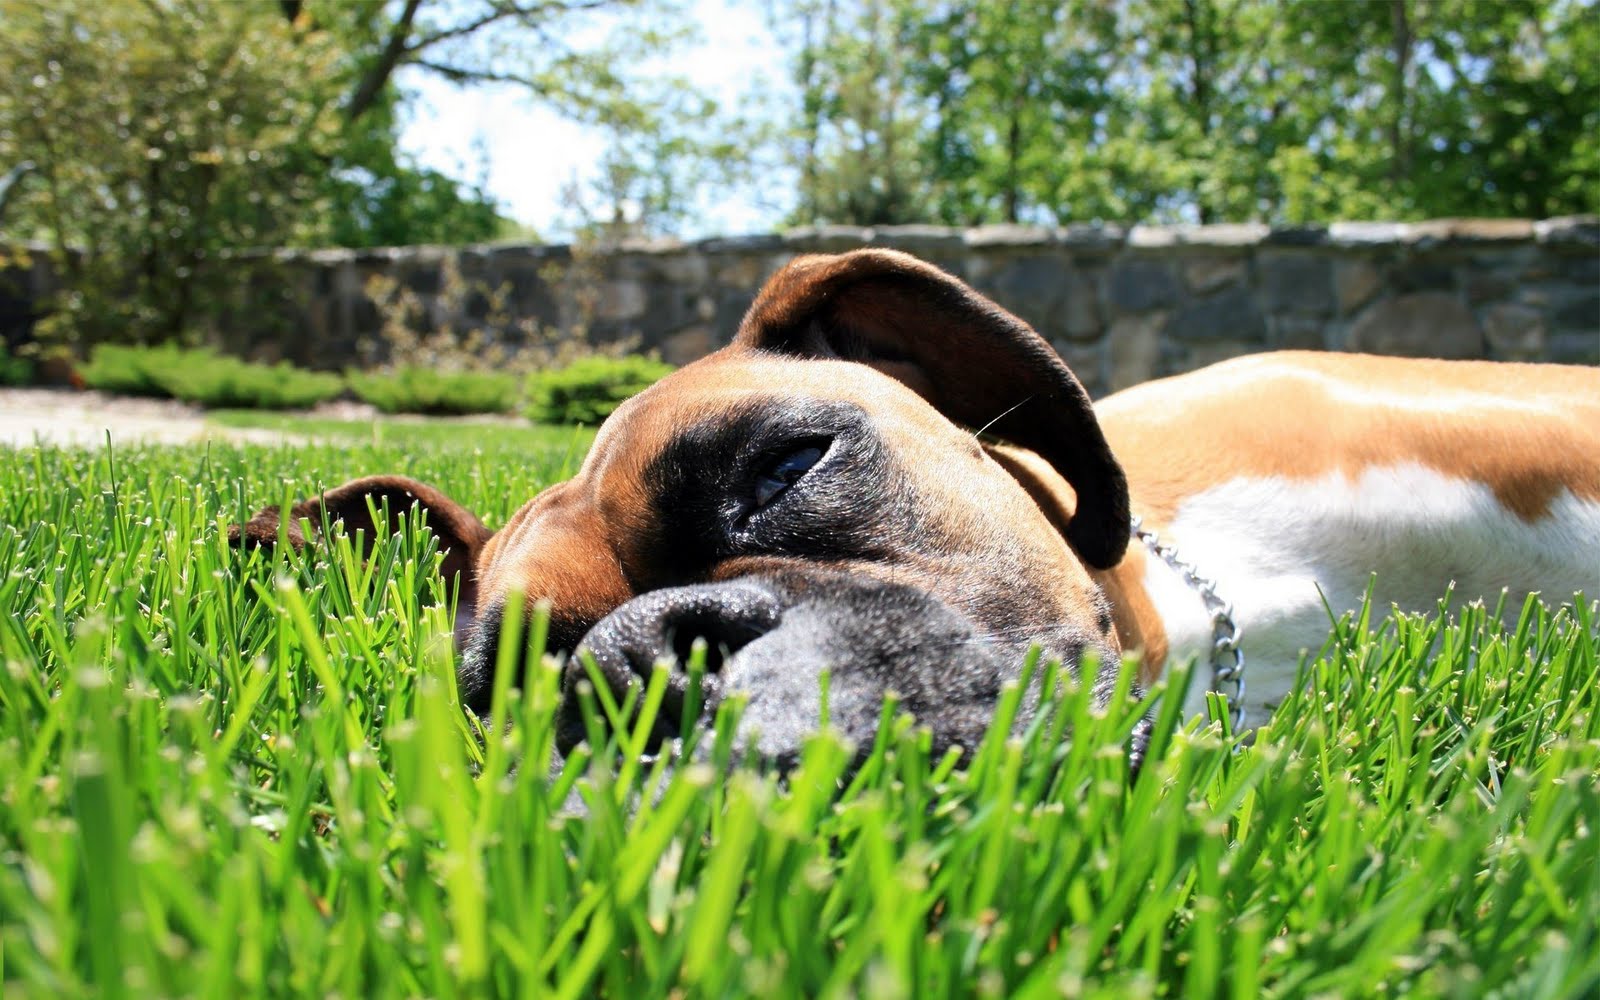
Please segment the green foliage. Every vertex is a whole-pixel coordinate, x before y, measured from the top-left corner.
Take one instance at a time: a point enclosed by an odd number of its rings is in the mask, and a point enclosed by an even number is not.
[[[115,394],[171,398],[208,407],[247,407],[265,409],[302,409],[333,398],[344,392],[344,381],[338,375],[308,371],[283,362],[271,365],[254,364],[204,349],[187,350],[171,345],[149,348],[102,345],[78,372],[88,387]]]
[[[173,345],[145,348],[105,344],[95,349],[88,363],[79,368],[78,373],[87,387],[113,394],[135,396],[170,397],[171,393],[161,385],[161,378],[168,373],[183,366],[190,352]]]
[[[471,723],[454,704],[448,599],[427,567],[438,557],[415,523],[361,560],[347,537],[303,556],[232,553],[221,530],[262,503],[304,496],[355,475],[405,467],[501,526],[524,498],[573,471],[572,442],[418,443],[0,452],[0,763],[8,788],[0,804],[0,927],[6,996],[148,995],[953,996],[1592,996],[1600,986],[1600,784],[1600,624],[1589,610],[1511,609],[1507,628],[1479,607],[1439,616],[1347,620],[1253,744],[1235,749],[1217,730],[1178,726],[1165,700],[1142,777],[1129,783],[1122,751],[1136,708],[1119,696],[1105,714],[1089,711],[1084,692],[1047,681],[1039,722],[1008,732],[1019,690],[1008,691],[998,728],[968,759],[932,759],[925,732],[909,719],[889,722],[872,748],[851,748],[825,728],[808,743],[799,769],[783,781],[731,761],[733,703],[697,739],[705,761],[673,770],[665,759],[618,763],[617,741],[549,771],[558,675],[536,658],[525,677],[505,676],[489,721]],[[663,687],[659,672],[641,700],[643,733]]]
[[[595,355],[577,359],[563,367],[532,372],[526,380],[527,401],[526,415],[535,422],[595,425],[602,421],[624,401],[670,373],[674,367],[653,358],[637,355],[626,355],[614,357]]]
[[[160,383],[174,398],[206,407],[246,407],[262,409],[303,409],[334,398],[344,391],[344,381],[336,374],[304,370],[285,362],[268,365],[251,363],[209,352],[193,351],[190,362],[161,374]]]
[[[401,95],[392,80],[407,65],[461,83],[516,84],[567,114],[604,121],[619,135],[658,134],[674,109],[652,110],[668,97],[688,102],[689,90],[665,80],[654,94],[616,67],[643,63],[677,43],[683,23],[675,6],[657,4],[623,18],[635,3],[609,2],[614,31],[599,31],[590,4],[480,0],[347,3],[340,0],[164,0],[142,3],[0,1],[0,76],[16,84],[0,90],[0,172],[27,158],[38,166],[7,202],[7,231],[47,242],[64,287],[38,334],[83,356],[97,343],[213,342],[221,326],[261,313],[259,298],[281,294],[286,283],[262,248],[293,246],[458,243],[491,239],[506,227],[485,192],[413,163],[396,151]],[[656,149],[660,166],[688,155],[676,139]],[[677,202],[663,190],[655,202]]]
[[[1130,0],[1113,4],[1011,4],[913,0],[804,0],[773,18],[794,44],[793,74],[802,94],[791,124],[801,188],[796,221],[876,222],[1269,221],[1466,216],[1544,216],[1600,210],[1600,20],[1587,0],[1283,3],[1272,0]]]
[[[0,343],[0,386],[18,386],[31,384],[35,375],[35,367],[30,359],[12,354],[4,345]]]
[[[347,371],[346,379],[357,396],[386,413],[408,413],[442,415],[460,414],[505,413],[515,408],[520,392],[520,379],[514,373],[470,370],[442,371],[421,367],[403,366],[390,371],[371,372]]]
[[[221,296],[230,276],[220,254],[229,247],[271,246],[294,241],[307,218],[303,208],[315,191],[304,165],[337,140],[337,124],[324,90],[340,55],[324,38],[298,31],[280,17],[262,17],[263,3],[106,4],[73,0],[49,4],[0,0],[0,72],[18,84],[0,90],[0,163],[31,155],[39,170],[8,208],[18,229],[47,239],[67,288],[40,333],[79,349],[102,341],[139,342],[189,335],[202,325],[208,302]]]

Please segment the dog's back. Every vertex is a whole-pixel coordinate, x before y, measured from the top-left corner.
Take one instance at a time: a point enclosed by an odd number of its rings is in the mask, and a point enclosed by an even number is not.
[[[1328,629],[1325,600],[1335,613],[1357,607],[1373,575],[1379,608],[1427,609],[1453,585],[1456,598],[1494,600],[1506,589],[1514,609],[1531,590],[1559,602],[1580,591],[1600,597],[1600,371],[1583,367],[1440,361],[1297,352],[1243,358],[1120,392],[1096,406],[1104,431],[1128,475],[1134,510],[1171,540],[1235,603],[1250,653],[1254,703],[1275,701],[1289,688],[1300,648],[1317,646]],[[1211,628],[1195,599],[1166,567],[1145,559],[1140,570],[1175,652],[1203,648]]]

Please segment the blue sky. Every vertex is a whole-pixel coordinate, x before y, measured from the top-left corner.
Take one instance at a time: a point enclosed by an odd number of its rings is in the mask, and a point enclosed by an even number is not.
[[[475,184],[481,176],[504,214],[535,228],[543,238],[560,238],[562,233],[561,193],[564,186],[589,174],[602,152],[603,142],[595,131],[564,119],[514,87],[481,85],[462,89],[416,69],[402,69],[396,79],[414,97],[401,134],[401,147],[424,165]],[[787,69],[778,43],[765,24],[758,5],[747,0],[694,0],[690,8],[702,37],[673,62],[676,68],[725,105],[735,106],[763,83],[770,90],[787,88]],[[711,197],[685,233],[689,236],[741,233],[770,229],[776,221],[771,210],[756,206],[746,194],[730,193],[725,197]]]

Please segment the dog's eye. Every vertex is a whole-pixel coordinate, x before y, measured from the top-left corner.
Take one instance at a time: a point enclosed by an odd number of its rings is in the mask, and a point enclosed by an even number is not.
[[[784,454],[758,476],[755,483],[754,501],[757,508],[763,507],[796,482],[821,459],[825,449],[820,445],[808,445]]]

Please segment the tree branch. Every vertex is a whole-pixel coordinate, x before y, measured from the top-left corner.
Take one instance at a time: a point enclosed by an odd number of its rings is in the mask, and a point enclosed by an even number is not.
[[[565,14],[583,10],[596,10],[610,5],[613,0],[574,0],[570,2],[552,2],[545,0],[525,4],[512,1],[492,4],[488,12],[479,17],[461,24],[441,29],[420,37],[406,47],[406,54],[414,54],[443,41],[467,36],[498,21],[508,18],[525,19],[538,15]]]
[[[458,84],[481,83],[506,83],[532,87],[536,86],[535,81],[530,78],[501,72],[453,65],[427,60],[413,60],[413,65],[437,74],[450,82]]]
[[[377,60],[364,76],[345,108],[345,116],[348,121],[354,121],[372,107],[378,96],[407,51],[407,43],[417,11],[423,0],[407,0],[400,17],[392,29],[383,51]]]

